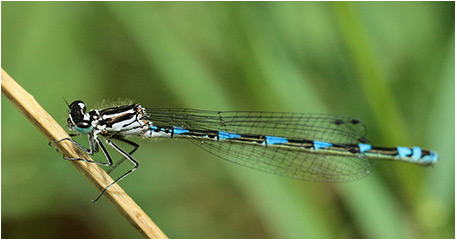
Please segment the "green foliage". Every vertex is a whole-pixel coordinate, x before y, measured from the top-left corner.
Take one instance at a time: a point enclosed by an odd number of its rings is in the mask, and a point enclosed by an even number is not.
[[[225,162],[186,142],[139,140],[141,147],[135,154],[141,168],[120,183],[170,238],[454,238],[455,200],[454,167],[454,97],[455,54],[454,43],[454,2],[101,2],[2,2],[2,67],[40,102],[64,126],[67,109],[62,97],[70,101],[81,99],[90,107],[98,105],[104,100],[130,99],[148,107],[182,107],[219,110],[254,110],[333,113],[357,117],[367,125],[370,139],[378,146],[415,145],[439,151],[440,161],[433,169],[381,161],[372,176],[356,182],[345,184],[310,183],[269,175]],[[88,201],[99,193],[47,144],[47,140],[2,95],[2,238],[139,238],[138,234],[103,198],[95,205]]]

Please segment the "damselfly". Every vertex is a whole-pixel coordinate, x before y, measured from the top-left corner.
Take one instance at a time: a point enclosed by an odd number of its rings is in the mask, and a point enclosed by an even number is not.
[[[338,115],[271,112],[241,111],[210,111],[191,109],[149,109],[137,104],[126,105],[103,109],[94,109],[86,113],[86,105],[81,101],[75,101],[69,105],[69,117],[67,121],[69,129],[77,133],[72,135],[87,134],[89,141],[89,149],[85,148],[74,140],[67,138],[58,141],[68,140],[92,156],[101,149],[108,162],[91,161],[80,158],[66,158],[64,159],[93,162],[101,165],[117,167],[103,143],[106,143],[132,163],[134,167],[103,189],[101,193],[94,201],[98,200],[108,188],[130,174],[138,167],[138,162],[131,156],[140,146],[124,137],[137,136],[151,138],[171,138],[188,139],[198,146],[215,155],[232,162],[266,172],[303,180],[322,182],[346,182],[362,178],[370,173],[379,159],[407,162],[425,166],[432,165],[439,160],[436,152],[415,147],[400,147],[386,148],[373,146],[366,137],[366,128],[359,120]],[[115,140],[132,145],[133,150],[126,152],[112,141]]]

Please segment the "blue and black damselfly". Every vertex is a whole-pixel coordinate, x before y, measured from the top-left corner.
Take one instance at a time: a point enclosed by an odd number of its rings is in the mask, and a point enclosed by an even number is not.
[[[76,133],[70,136],[88,134],[89,150],[68,137],[59,141],[69,140],[91,156],[101,149],[108,162],[91,161],[78,158],[64,158],[68,160],[93,162],[105,166],[117,167],[120,163],[115,164],[105,146],[104,142],[110,146],[135,166],[103,189],[101,193],[93,202],[97,201],[108,188],[134,171],[140,165],[131,155],[138,149],[139,145],[125,138],[129,136],[138,136],[150,138],[171,138],[188,139],[198,146],[215,155],[232,162],[266,172],[303,180],[321,182],[343,182],[352,181],[367,176],[375,166],[377,160],[389,160],[407,162],[425,166],[432,165],[439,160],[436,152],[418,147],[399,147],[386,148],[373,146],[366,137],[366,128],[359,120],[342,116],[323,114],[243,111],[210,111],[191,109],[149,109],[137,104],[126,105],[103,109],[94,109],[86,113],[86,105],[81,101],[75,101],[69,105],[68,128]],[[133,150],[127,152],[114,143],[114,140],[132,145]]]

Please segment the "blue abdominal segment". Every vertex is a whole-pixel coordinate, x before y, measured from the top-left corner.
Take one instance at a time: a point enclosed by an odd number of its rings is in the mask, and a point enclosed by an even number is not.
[[[433,164],[437,162],[439,158],[438,153],[434,152],[435,151],[430,151],[430,154],[423,157],[419,161],[419,163],[428,164]]]
[[[334,145],[331,143],[320,141],[313,141],[314,148],[317,150],[318,149],[319,149],[330,147]]]
[[[222,139],[229,139],[240,138],[241,136],[242,135],[230,133],[227,132],[219,131],[219,138]]]
[[[412,150],[410,148],[398,146],[397,149],[398,153],[398,157],[401,158],[405,158],[411,155],[412,154]]]
[[[266,136],[266,142],[268,145],[273,144],[279,144],[286,143],[289,141],[285,138],[272,136]]]
[[[411,159],[417,161],[421,159],[422,155],[422,149],[419,147],[413,147],[412,152],[413,150],[412,154]]]
[[[189,130],[183,128],[177,127],[176,127],[173,129],[173,133],[176,135],[184,134],[185,133],[189,133]]]
[[[368,144],[360,143],[358,144],[360,152],[363,153],[367,151],[372,149],[372,146]]]

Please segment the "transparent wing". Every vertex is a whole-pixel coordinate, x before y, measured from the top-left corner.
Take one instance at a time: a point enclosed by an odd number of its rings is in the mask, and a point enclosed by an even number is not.
[[[239,112],[233,111],[221,112],[190,109],[147,109],[148,119],[158,126],[177,127],[192,130],[202,130],[221,131],[243,135],[258,135],[282,137],[288,139],[303,140],[315,140],[328,142],[336,144],[354,144],[365,142],[366,128],[361,122],[355,119],[341,116],[322,114],[289,113],[275,112]],[[287,148],[267,148],[261,145],[251,145],[240,143],[219,142],[197,138],[189,138],[193,143],[211,153],[229,161],[258,170],[299,179],[311,181],[342,182],[355,180],[368,175],[373,168],[375,163],[362,155],[356,156],[346,156],[326,155]]]

